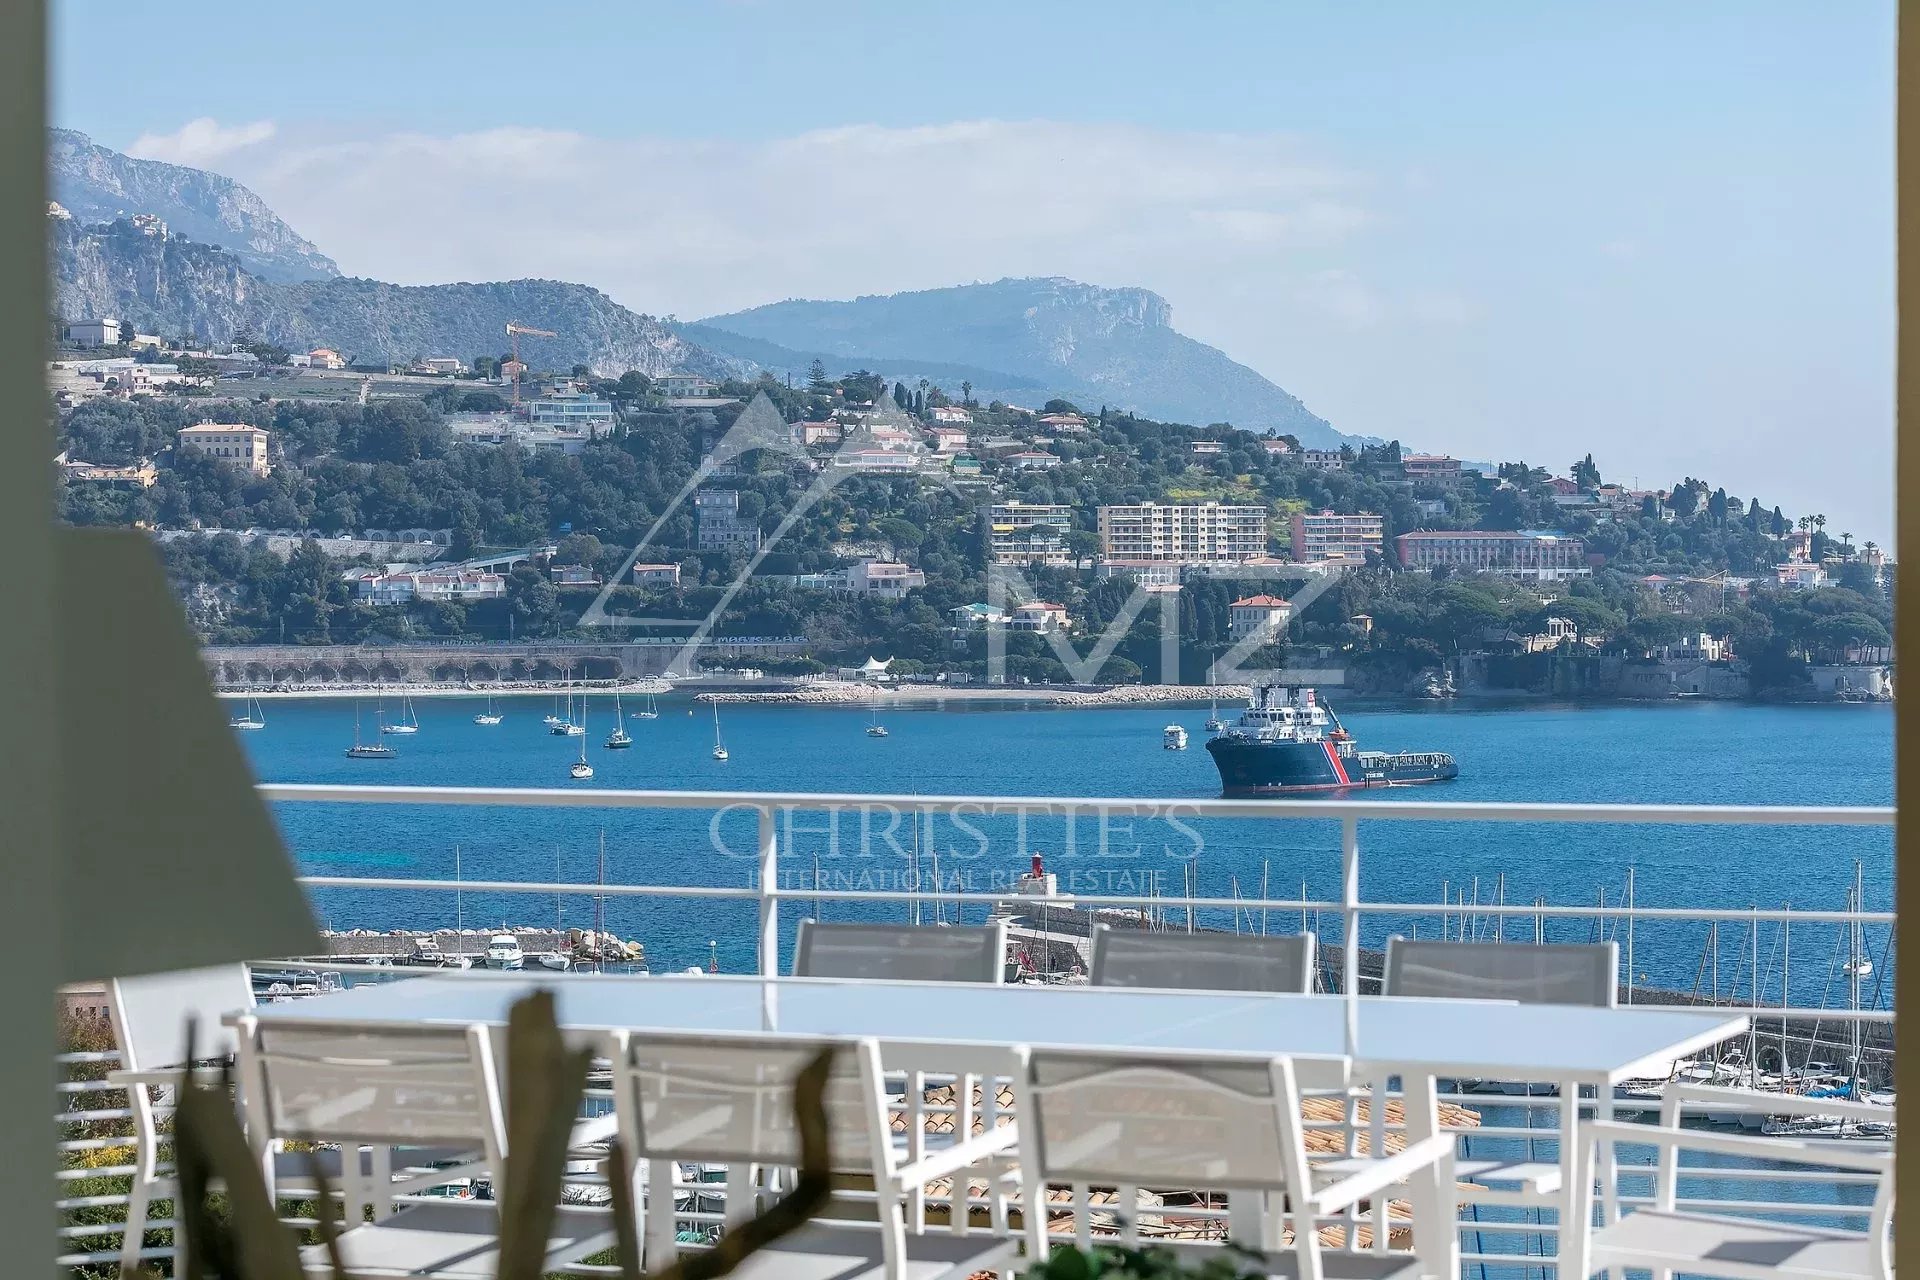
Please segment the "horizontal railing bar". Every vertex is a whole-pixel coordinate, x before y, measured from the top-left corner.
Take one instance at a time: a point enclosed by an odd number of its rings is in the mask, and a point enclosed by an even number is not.
[[[799,902],[1018,903],[1024,906],[1061,908],[1153,906],[1167,910],[1318,911],[1339,912],[1344,904],[1331,900],[1155,895],[1067,894],[1051,897],[1018,894],[1011,890],[992,892],[919,889],[830,890],[678,885],[640,885],[539,881],[464,880],[308,875],[298,878],[306,886],[452,892],[528,893],[541,895],[683,897],[758,900],[765,898]],[[1607,907],[1588,905],[1516,905],[1363,901],[1357,908],[1362,915],[1468,915],[1616,920],[1629,916],[1638,921],[1706,921],[1892,924],[1898,920],[1895,912],[1767,908]]]
[[[263,783],[257,789],[269,801],[596,808],[751,809],[895,809],[928,812],[963,810],[982,814],[1035,812],[1153,816],[1323,820],[1347,818],[1398,821],[1489,821],[1664,824],[1893,826],[1896,810],[1890,806],[1639,805],[1293,800],[1278,803],[1269,800],[947,796],[841,793],[618,790],[606,789],[418,787]]]

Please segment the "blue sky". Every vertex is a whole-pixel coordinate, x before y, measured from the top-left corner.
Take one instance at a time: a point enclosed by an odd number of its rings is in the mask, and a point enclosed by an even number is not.
[[[587,281],[638,310],[691,317],[789,296],[845,296],[1036,273],[1151,287],[1173,302],[1176,325],[1264,372],[1340,427],[1480,458],[1525,458],[1559,467],[1590,448],[1608,477],[1664,485],[1693,474],[1886,543],[1891,535],[1893,10],[1891,4],[1001,4],[666,3],[553,6],[337,3],[324,10],[202,3],[191,21],[157,21],[116,0],[69,1],[56,8],[54,120],[119,148],[223,171],[247,183],[349,272],[414,282],[543,275]],[[138,42],[115,36],[121,16],[140,22]]]

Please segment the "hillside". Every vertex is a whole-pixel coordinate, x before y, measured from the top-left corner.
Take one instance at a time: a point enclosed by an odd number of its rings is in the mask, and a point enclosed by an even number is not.
[[[886,378],[913,385],[921,378],[955,391],[963,381],[972,383],[975,397],[983,402],[995,399],[1017,403],[1040,403],[1053,394],[1049,382],[968,364],[885,355],[851,357],[839,352],[794,349],[702,323],[675,322],[670,325],[678,335],[715,355],[736,358],[783,379],[791,376],[796,383],[804,380],[817,359],[835,376],[864,366],[883,373]]]
[[[1299,399],[1218,350],[1174,330],[1170,305],[1158,295],[1142,288],[1103,288],[1060,278],[1026,278],[834,302],[791,300],[706,319],[700,324],[802,352],[825,352],[842,362],[865,363],[892,378],[903,363],[935,361],[1003,372],[1004,381],[1032,383],[1089,407],[1105,404],[1159,419],[1203,423],[1226,420],[1244,429],[1290,433],[1311,447],[1333,447],[1353,441],[1307,409]],[[998,393],[992,373],[975,380],[978,399]]]
[[[157,214],[177,235],[230,250],[245,270],[262,280],[283,282],[339,276],[337,265],[289,227],[253,191],[221,175],[156,161],[136,159],[96,144],[86,135],[68,129],[49,130],[49,173],[52,197],[84,225],[142,213]]]
[[[106,314],[125,318],[142,330],[224,344],[248,336],[299,350],[327,344],[355,363],[375,363],[446,354],[466,359],[503,352],[508,319],[557,332],[558,338],[528,340],[529,359],[547,367],[587,363],[596,373],[614,376],[632,368],[652,376],[683,370],[717,378],[740,371],[742,363],[711,355],[678,336],[660,321],[632,312],[588,286],[545,280],[405,286],[341,277],[278,284],[252,275],[233,252],[174,236],[147,236],[123,220],[96,228],[58,219],[50,220],[56,311],[65,318]]]

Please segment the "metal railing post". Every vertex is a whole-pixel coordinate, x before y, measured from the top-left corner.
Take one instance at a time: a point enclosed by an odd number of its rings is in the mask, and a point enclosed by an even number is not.
[[[760,806],[758,810],[758,867],[759,913],[758,948],[759,971],[762,977],[777,977],[779,973],[779,905],[777,856],[778,852],[775,812],[772,806]]]
[[[1343,989],[1350,996],[1358,996],[1360,916],[1359,856],[1357,837],[1357,817],[1347,816],[1342,819],[1342,890],[1343,954]]]

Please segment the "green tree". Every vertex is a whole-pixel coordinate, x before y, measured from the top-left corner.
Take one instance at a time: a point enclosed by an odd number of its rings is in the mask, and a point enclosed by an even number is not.
[[[1590,452],[1571,467],[1570,478],[1583,489],[1591,489],[1599,487],[1602,482],[1600,473]]]
[[[816,394],[829,394],[833,388],[823,361],[817,357],[809,364],[808,375],[808,388]]]

